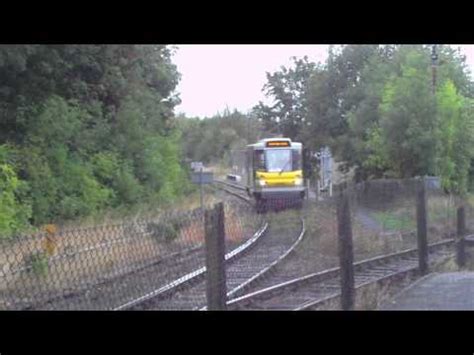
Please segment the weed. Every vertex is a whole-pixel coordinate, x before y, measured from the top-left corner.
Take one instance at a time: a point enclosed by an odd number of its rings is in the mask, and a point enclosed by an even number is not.
[[[148,230],[151,232],[154,239],[159,242],[170,242],[174,240],[178,237],[179,231],[179,226],[177,222],[163,222],[159,223],[148,223]]]
[[[49,261],[47,255],[43,252],[34,252],[36,253],[32,253],[25,258],[25,262],[26,266],[30,268],[29,270],[34,273],[34,275],[41,277],[43,277],[47,275],[49,268]]]
[[[414,222],[413,217],[404,211],[398,213],[394,211],[390,211],[386,212],[374,212],[374,217],[382,226],[384,230],[392,231],[405,230],[409,230],[414,228]]]

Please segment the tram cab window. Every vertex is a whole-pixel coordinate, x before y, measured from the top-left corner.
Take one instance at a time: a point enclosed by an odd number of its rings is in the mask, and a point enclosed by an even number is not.
[[[255,150],[254,153],[254,160],[253,158],[254,166],[254,171],[265,171],[265,162],[264,151],[262,150]]]
[[[291,159],[291,151],[288,149],[270,149],[266,151],[266,170],[269,172],[277,172],[290,171],[292,170]]]
[[[292,156],[293,170],[301,170],[302,168],[302,151],[298,149],[293,149],[292,152]]]

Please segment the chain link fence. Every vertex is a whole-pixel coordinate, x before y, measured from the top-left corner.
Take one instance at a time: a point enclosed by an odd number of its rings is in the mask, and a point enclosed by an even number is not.
[[[328,194],[306,200],[302,214],[306,222],[307,235],[289,258],[287,262],[279,267],[282,282],[289,281],[303,276],[337,269],[349,264],[353,271],[352,288],[357,288],[356,309],[374,309],[392,293],[392,286],[403,286],[405,282],[412,282],[408,278],[402,282],[375,284],[371,287],[359,289],[367,280],[384,279],[388,275],[395,274],[398,268],[417,266],[421,256],[427,261],[427,269],[417,275],[434,270],[438,265],[433,263],[441,254],[437,252],[433,256],[431,246],[446,245],[454,258],[455,248],[451,242],[457,235],[457,209],[469,201],[443,191],[437,178],[424,179],[388,179],[367,181],[362,183],[347,183],[335,186],[332,197]],[[331,281],[325,286],[337,294],[346,280],[342,278],[335,283]],[[349,204],[344,213],[337,210],[346,195]],[[391,264],[384,261],[387,256],[402,255],[389,260],[400,260]],[[295,296],[308,301],[312,298],[310,292],[301,297],[295,292]],[[344,306],[338,303],[330,305],[329,309],[339,309]],[[466,220],[468,227],[472,220],[466,211]],[[371,268],[357,266],[370,261]],[[320,292],[321,288],[314,285],[313,292]],[[420,199],[421,186],[424,186],[423,199]],[[426,222],[424,231],[419,229],[424,225],[423,218]],[[344,219],[341,214],[348,213],[348,217]]]
[[[397,288],[413,280],[434,270],[447,260],[439,246],[448,244],[457,234],[457,209],[465,203],[464,199],[444,191],[440,186],[439,180],[435,178],[417,178],[401,180],[390,179],[368,181],[357,184],[348,184],[343,191],[339,193],[337,198],[343,209],[349,210],[351,225],[347,230],[338,228],[338,242],[341,271],[341,308],[346,309],[373,309],[378,307],[389,299]],[[357,267],[358,263],[367,260],[380,260],[379,267],[376,262],[365,263],[371,267]],[[348,220],[338,215],[338,220],[344,224],[349,224]],[[391,259],[376,259],[389,256],[399,255]],[[453,243],[451,247],[452,256],[456,255]],[[348,198],[348,206],[344,205],[344,198]],[[366,280],[373,280],[370,288]],[[399,273],[403,270],[413,270],[409,272]]]
[[[176,280],[205,266],[205,241],[204,212],[197,209],[183,213],[163,213],[156,217],[126,223],[105,225],[82,229],[56,230],[55,226],[47,226],[43,231],[30,235],[18,236],[0,241],[0,309],[9,310],[63,310],[126,309],[136,301],[161,289]],[[230,251],[245,243],[261,225],[260,216],[251,213],[247,207],[240,204],[226,204],[224,208],[226,217],[225,233],[226,249]]]
[[[466,229],[465,233],[468,235],[472,235],[474,232],[474,195],[469,194],[464,201],[465,211],[465,225]],[[474,271],[474,248],[471,242],[468,244],[463,246],[463,259],[465,259],[461,261],[466,270]]]
[[[408,179],[406,180],[376,180],[350,186],[347,191],[350,195],[355,261],[366,259],[380,255],[389,254],[417,247],[417,195],[421,181],[416,179]],[[425,181],[425,192],[427,219],[428,244],[433,243],[452,236],[456,229],[454,199],[452,195],[444,193],[440,188]]]
[[[456,237],[457,231],[459,206],[465,205],[467,231],[472,230],[474,206],[469,198],[463,199],[447,193],[432,179],[409,179],[405,180],[376,180],[335,187],[333,195],[302,200],[282,197],[268,200],[262,210],[232,197],[205,210],[197,209],[187,212],[167,212],[152,218],[140,219],[126,223],[105,225],[88,228],[56,230],[54,226],[46,226],[42,232],[0,240],[0,308],[6,310],[176,310],[225,309],[227,301],[243,295],[250,290],[267,287],[309,274],[345,266],[352,268],[362,261],[408,250],[423,249],[418,256],[428,258],[427,246]],[[341,210],[341,199],[346,195],[348,206]],[[350,279],[342,277],[341,288]],[[342,308],[350,308],[347,302]]]
[[[318,247],[325,250],[325,254],[337,258],[337,219],[336,206],[343,192],[349,197],[355,261],[362,260],[403,250],[417,247],[417,217],[416,213],[417,197],[417,192],[421,183],[421,179],[384,179],[374,180],[358,183],[347,183],[334,187],[334,191],[332,196],[327,195],[320,199],[306,201],[305,215],[318,243]],[[456,231],[456,208],[460,202],[459,198],[442,190],[437,183],[430,180],[425,180],[425,191],[428,233],[428,243],[434,243],[454,236]]]

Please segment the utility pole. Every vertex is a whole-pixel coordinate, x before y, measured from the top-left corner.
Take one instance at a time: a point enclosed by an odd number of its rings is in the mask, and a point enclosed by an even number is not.
[[[436,51],[437,47],[436,45],[433,45],[432,48],[431,58],[432,62],[432,88],[433,96],[436,92],[436,79],[437,69],[438,59],[438,55]]]

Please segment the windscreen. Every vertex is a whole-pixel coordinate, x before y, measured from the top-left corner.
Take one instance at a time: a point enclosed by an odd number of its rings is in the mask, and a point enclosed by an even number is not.
[[[274,149],[264,151],[266,154],[266,167],[268,172],[292,171],[291,154],[291,149]]]

